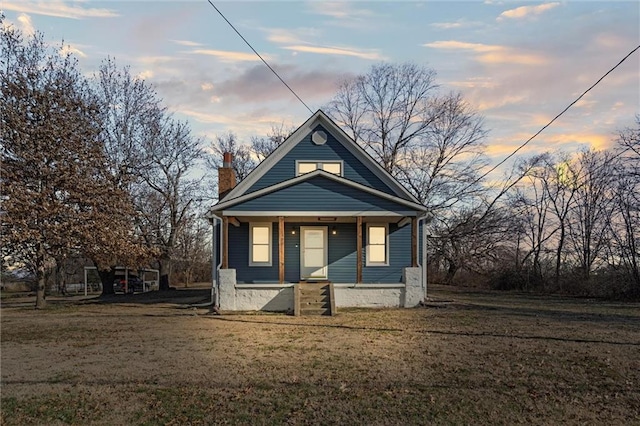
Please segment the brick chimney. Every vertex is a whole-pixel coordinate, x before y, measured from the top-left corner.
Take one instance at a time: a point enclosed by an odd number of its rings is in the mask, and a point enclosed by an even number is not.
[[[233,158],[233,154],[229,152],[223,152],[223,163],[222,167],[218,168],[218,174],[219,200],[221,200],[235,187],[236,183],[236,176],[234,171],[232,167]]]

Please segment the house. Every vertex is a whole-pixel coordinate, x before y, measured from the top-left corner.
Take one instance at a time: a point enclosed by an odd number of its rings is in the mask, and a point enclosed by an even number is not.
[[[283,311],[293,309],[296,287],[301,283],[330,283],[336,307],[414,307],[424,299],[426,289],[420,264],[421,221],[425,218],[426,208],[324,113],[317,111],[244,179],[236,185],[231,155],[226,152],[223,166],[219,171],[219,202],[212,207],[208,215],[214,225],[214,248],[214,278],[220,310],[262,310]]]

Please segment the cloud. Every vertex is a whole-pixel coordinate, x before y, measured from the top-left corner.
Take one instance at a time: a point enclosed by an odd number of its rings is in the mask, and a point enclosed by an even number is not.
[[[340,20],[346,20],[346,21],[374,16],[371,10],[359,8],[355,8],[352,3],[342,2],[312,2],[310,4],[312,11],[316,14],[327,16]]]
[[[379,61],[385,59],[385,57],[375,50],[359,50],[352,48],[347,48],[331,46],[325,46],[303,45],[297,45],[283,46],[282,49],[295,51],[296,52],[301,52],[328,55],[351,56],[362,59]]]
[[[429,26],[433,28],[445,30],[452,29],[466,28],[475,27],[483,25],[481,22],[469,21],[463,20],[465,19],[461,19],[454,22],[441,22],[431,23]]]
[[[142,80],[149,80],[154,77],[155,73],[154,74],[153,70],[146,70],[139,72],[136,76],[136,78],[138,78]]]
[[[25,35],[32,35],[35,33],[35,29],[32,22],[31,18],[28,14],[21,13],[17,18],[17,20],[20,26],[20,28]]]
[[[12,11],[33,14],[73,19],[96,18],[112,18],[120,15],[111,9],[97,8],[87,8],[83,7],[76,2],[73,6],[65,4],[63,1],[21,1],[17,2],[7,1],[3,1],[2,9],[6,11]]]
[[[203,44],[196,42],[185,40],[169,40],[172,42],[179,45],[190,47],[198,47],[203,46]]]
[[[215,94],[221,98],[230,97],[249,103],[261,103],[267,101],[276,101],[280,100],[292,102],[297,102],[291,92],[265,67],[261,65],[257,65],[248,69],[243,73],[226,81],[220,82],[216,85]],[[275,66],[278,73],[309,106],[310,100],[319,99],[323,102],[327,101],[335,92],[337,88],[337,83],[345,77],[345,73],[341,71],[335,72],[328,70],[315,70],[309,71],[305,68],[301,68],[291,65]]]
[[[523,53],[514,48],[498,45],[494,45],[464,42],[452,40],[446,41],[439,41],[423,44],[422,46],[436,49],[449,50],[466,50],[477,54],[476,58],[479,62],[487,64],[498,64],[507,63],[527,65],[541,65],[547,63],[547,59],[543,56],[535,53]]]
[[[552,3],[547,3],[535,6],[523,6],[513,9],[508,10],[501,13],[497,19],[499,20],[510,19],[521,19],[526,18],[531,16],[535,16],[539,15],[560,5],[560,2],[554,2]]]
[[[270,28],[265,30],[267,33],[267,39],[271,42],[278,44],[295,44],[306,43],[303,39],[314,38],[320,35],[318,30],[313,28],[297,28],[292,30],[281,28]]]
[[[434,23],[430,24],[430,26],[435,28],[442,29],[449,29],[460,28],[464,25],[459,21],[457,22],[450,22]]]
[[[187,52],[192,54],[213,56],[217,58],[223,62],[251,62],[260,61],[259,57],[253,53],[238,52],[232,51],[226,51],[210,49],[194,49]],[[269,59],[268,55],[262,55],[265,60]]]
[[[267,39],[273,43],[280,44],[282,49],[293,51],[295,55],[301,52],[325,55],[346,56],[356,57],[362,59],[380,61],[386,59],[377,49],[361,49],[349,46],[330,46],[317,44],[304,41],[303,37],[317,37],[317,30],[305,28],[300,28],[294,31],[279,28],[277,29],[268,29],[268,34]]]

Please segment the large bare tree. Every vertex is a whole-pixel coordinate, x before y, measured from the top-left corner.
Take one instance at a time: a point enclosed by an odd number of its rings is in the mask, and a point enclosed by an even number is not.
[[[431,130],[430,126],[437,116],[439,106],[434,101],[436,97],[435,71],[412,63],[396,64],[382,63],[371,67],[367,73],[345,81],[340,85],[336,94],[326,108],[326,112],[359,143],[389,172],[395,175],[400,161],[407,150],[416,146],[428,136]]]
[[[186,232],[187,218],[193,214],[194,199],[200,199],[199,179],[192,176],[202,155],[201,140],[193,136],[187,123],[174,119],[163,106],[155,89],[140,78],[132,76],[128,67],[119,68],[113,59],[107,59],[102,65],[95,79],[103,106],[103,137],[110,171],[121,187],[130,193],[135,214],[131,221],[136,224],[137,233],[129,237],[130,243],[134,243],[137,249],[129,248],[135,253],[146,250],[147,254],[153,254],[160,269],[160,290],[169,289],[173,258],[177,239],[181,232]],[[123,264],[122,259],[114,258],[111,267],[101,272],[104,293],[112,292],[114,266]]]
[[[580,152],[576,160],[569,164],[572,168],[572,174],[578,177],[578,184],[571,209],[568,230],[569,239],[573,247],[573,252],[584,282],[589,281],[594,264],[600,259],[601,252],[609,243],[608,222],[614,207],[615,156],[611,151],[599,151],[589,150]]]
[[[157,256],[160,272],[159,290],[168,290],[170,286],[170,278],[174,253],[179,235],[187,225],[194,203],[200,196],[200,179],[196,178],[193,173],[203,155],[201,139],[193,136],[187,123],[179,121],[169,116],[165,116],[156,122],[148,138],[143,141],[142,146],[144,154],[138,171],[141,181],[137,188],[135,202],[140,215],[140,226],[146,242],[160,254]]]
[[[108,171],[120,189],[129,194],[129,203],[121,212],[120,217],[132,226],[139,223],[140,214],[137,210],[134,201],[133,192],[140,179],[141,164],[145,155],[144,144],[150,136],[155,124],[165,112],[153,88],[142,80],[131,75],[129,67],[119,68],[113,58],[107,58],[101,65],[93,80],[94,88],[100,102],[101,132],[100,137],[103,145]],[[112,247],[106,252],[112,254],[106,258],[104,250],[96,249],[87,253],[97,267],[102,282],[103,294],[114,294],[113,286],[117,266],[140,267],[149,262],[150,258],[159,252],[148,244],[140,232],[128,232],[120,235],[115,229],[109,240],[101,242],[103,247]]]

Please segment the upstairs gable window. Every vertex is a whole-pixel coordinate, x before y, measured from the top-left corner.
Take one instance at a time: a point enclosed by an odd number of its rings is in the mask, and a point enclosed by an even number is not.
[[[296,161],[297,176],[298,175],[306,174],[319,169],[342,177],[343,171],[343,161]]]

